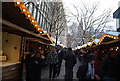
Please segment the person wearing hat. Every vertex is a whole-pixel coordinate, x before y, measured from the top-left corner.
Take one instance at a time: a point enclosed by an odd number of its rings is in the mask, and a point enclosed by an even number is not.
[[[75,65],[77,62],[76,58],[75,53],[72,52],[72,48],[70,47],[66,50],[69,50],[64,54],[65,66],[65,81],[72,81],[73,79],[73,69]]]
[[[65,50],[61,47],[63,46],[57,45],[57,51],[58,57],[57,70],[57,76],[59,76],[61,68],[62,62],[65,52]]]
[[[41,59],[41,53],[42,55],[41,51],[37,50],[39,51],[36,51],[35,56],[33,56],[32,71],[31,69],[32,75],[32,80],[35,81],[41,81],[41,70],[43,66],[44,68],[45,64],[45,63],[43,59]]]
[[[77,77],[79,80],[80,81],[84,80],[82,79],[87,79],[91,80],[95,79],[99,80],[99,75],[98,77],[95,73],[94,66],[95,60],[95,56],[92,54],[88,54],[87,58],[85,59],[87,59],[86,62],[79,66],[77,73]]]

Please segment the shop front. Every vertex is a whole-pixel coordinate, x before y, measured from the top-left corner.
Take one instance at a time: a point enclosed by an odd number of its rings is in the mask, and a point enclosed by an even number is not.
[[[14,2],[3,2],[2,5],[2,13],[3,15],[1,19],[0,17],[0,24],[2,24],[2,49],[0,49],[0,66],[2,69],[2,80],[13,80],[22,81],[22,75],[25,70],[24,69],[24,58],[27,51],[25,51],[31,47],[32,47],[37,50],[38,49],[45,51],[45,50],[49,45],[53,43],[52,39],[50,39],[49,34],[37,34],[39,33],[35,27],[34,28],[35,24],[31,24],[30,20],[27,19],[25,14],[21,13],[21,10],[17,7],[16,7]]]

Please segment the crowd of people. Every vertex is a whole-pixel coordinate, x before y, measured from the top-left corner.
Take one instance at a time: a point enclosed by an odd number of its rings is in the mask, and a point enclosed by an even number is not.
[[[81,50],[78,52],[77,53],[79,57],[79,59],[82,63],[82,64],[79,68],[77,72],[77,77],[79,80],[80,81],[84,80],[82,79],[87,79],[92,80],[92,79],[96,80],[107,81],[119,81],[120,79],[119,80],[120,74],[120,52],[119,48],[118,50],[109,50],[105,49],[101,51],[102,50],[89,50],[83,49],[85,50]]]
[[[44,54],[48,56],[47,57],[43,59],[41,58],[42,52],[39,50],[35,51],[34,49],[29,49],[29,53],[25,56],[25,60],[24,63],[25,61],[26,73],[26,81],[41,81],[41,69],[47,67],[49,68],[49,79],[52,80],[59,76],[60,74],[61,69],[62,61],[65,60],[65,71],[66,69],[65,79],[66,81],[71,80],[72,80],[73,76],[73,68],[77,62],[76,58],[75,53],[73,53],[72,49],[70,46],[67,50],[62,48],[63,47],[59,45],[58,44],[56,48],[52,48],[47,52],[46,53],[48,54]]]
[[[58,44],[56,48],[52,48],[48,51],[45,53],[48,53],[44,55],[46,55],[46,58],[41,58],[41,56],[42,52],[39,50],[35,51],[34,49],[29,49],[29,53],[25,56],[25,60],[26,74],[26,81],[42,81],[41,78],[41,69],[47,67],[48,67],[49,71],[49,80],[53,80],[60,75],[61,67],[63,60],[65,61],[65,81],[73,81],[73,69],[75,65],[77,62],[77,58],[79,58],[79,67],[77,71],[76,76],[78,79],[80,81],[87,80],[85,79],[90,80],[113,81],[119,81],[120,73],[120,69],[119,71],[120,65],[120,50],[109,50],[109,51],[105,49],[104,51],[93,50],[89,50],[83,49],[78,52],[77,53],[73,51],[71,47],[66,48],[68,49],[61,48],[63,47],[59,45]]]

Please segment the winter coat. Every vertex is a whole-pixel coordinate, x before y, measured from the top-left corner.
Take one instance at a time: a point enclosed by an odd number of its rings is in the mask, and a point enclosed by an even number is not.
[[[26,81],[30,81],[31,80],[36,81],[40,81],[41,79],[41,69],[45,64],[45,63],[41,58],[37,58],[36,59],[35,54],[27,54],[25,59],[26,73]]]
[[[60,53],[59,50],[57,52],[58,56],[58,60],[60,63],[63,59],[65,52],[65,50],[63,49],[61,49]]]
[[[68,52],[64,54],[65,66],[67,68],[72,69],[75,65],[77,62],[75,54],[71,51],[68,51]]]
[[[76,77],[79,79],[86,79],[87,78],[86,75],[88,68],[88,63],[82,63],[84,64],[80,65],[77,71]]]
[[[58,62],[58,57],[57,53],[50,52],[47,57],[47,64],[57,64]]]
[[[24,60],[25,64],[26,71],[31,71],[32,70],[33,62],[33,58],[35,54],[27,54],[25,57],[25,62]]]

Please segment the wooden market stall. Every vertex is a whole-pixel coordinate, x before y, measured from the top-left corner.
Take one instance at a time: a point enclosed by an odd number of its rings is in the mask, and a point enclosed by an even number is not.
[[[17,81],[21,81],[22,79],[23,63],[24,55],[26,47],[27,46],[29,46],[28,43],[36,47],[41,47],[43,49],[45,49],[47,46],[48,45],[53,43],[52,39],[50,38],[49,34],[42,34],[44,32],[40,29],[41,28],[37,29],[38,26],[39,27],[37,23],[31,23],[31,17],[33,18],[31,14],[29,12],[28,14],[27,8],[25,8],[24,4],[22,4],[22,1],[18,7],[16,2],[3,2],[2,5],[2,18],[0,18],[0,24],[2,24],[2,49],[0,49],[1,53],[0,57],[3,59],[0,59],[1,64],[0,67],[2,67],[2,77],[3,81],[5,79],[12,80],[17,79]],[[21,10],[22,8],[26,9],[26,11],[24,14]],[[31,15],[29,19],[28,15]],[[41,34],[39,34],[37,33],[42,32]],[[37,44],[35,43],[36,41],[37,43]],[[37,24],[37,27],[36,26]],[[37,45],[38,43],[38,46]]]
[[[115,36],[116,35],[108,34],[104,34],[100,41],[97,43],[102,44],[106,44],[104,45],[106,49],[110,50],[117,49],[115,48],[120,47],[119,38],[120,40],[119,35],[119,34]]]
[[[97,45],[93,46],[94,50],[95,48],[101,50],[106,50],[104,49],[109,50],[110,50],[114,48],[116,49],[116,48],[120,47],[119,43],[118,43],[120,38],[119,37],[119,33],[118,35],[108,34],[104,34],[98,42]]]

